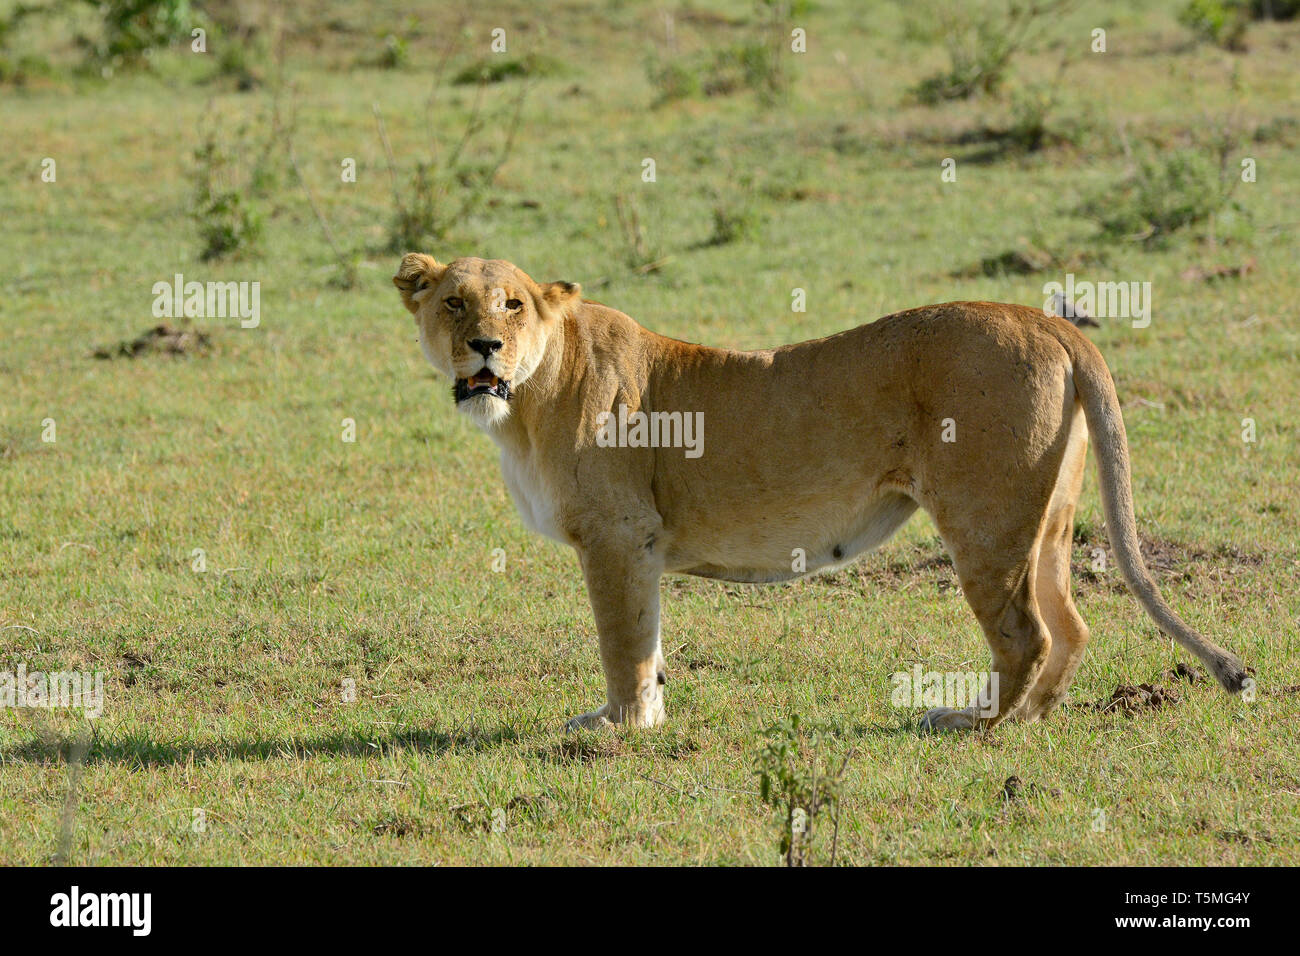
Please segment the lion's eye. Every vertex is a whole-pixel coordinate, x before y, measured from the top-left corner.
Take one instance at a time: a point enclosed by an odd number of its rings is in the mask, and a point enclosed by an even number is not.
[[[517,299],[508,299],[505,304],[506,309],[510,311],[516,311],[522,308],[522,302]]]
[[[458,311],[465,305],[462,299],[455,297],[450,297],[445,300],[445,304],[450,310]]]

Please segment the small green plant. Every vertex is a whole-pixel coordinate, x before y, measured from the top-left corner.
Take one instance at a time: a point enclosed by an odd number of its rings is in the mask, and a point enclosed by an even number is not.
[[[216,77],[232,81],[238,90],[246,92],[263,85],[264,75],[260,64],[267,60],[265,45],[259,35],[243,31],[228,32],[214,29],[212,42],[216,49]]]
[[[189,38],[196,19],[189,0],[84,0],[85,4],[94,8],[102,23],[102,34],[96,38],[81,38],[92,64],[105,75],[110,75],[115,68],[139,66],[145,63],[155,50]]]
[[[420,20],[415,15],[408,15],[403,22],[395,27],[380,30],[375,37],[383,44],[378,54],[372,54],[360,61],[362,65],[388,70],[400,70],[408,68],[411,63],[411,55],[410,38],[419,34]]]
[[[1005,135],[1013,145],[1027,152],[1034,152],[1043,148],[1049,140],[1048,118],[1055,104],[1054,91],[1040,87],[1027,87],[1013,91],[1011,103],[1011,122]]]
[[[676,100],[699,96],[710,97],[727,96],[745,90],[754,92],[762,103],[771,103],[785,94],[787,87],[781,60],[773,55],[769,44],[757,41],[731,45],[694,56],[664,61],[652,58],[647,67],[648,75],[658,94],[652,105],[657,106]]]
[[[755,202],[752,178],[741,176],[738,193],[717,194],[712,210],[712,233],[702,245],[709,246],[718,246],[753,238],[757,235],[764,218],[760,206]]]
[[[632,195],[616,194],[613,199],[622,247],[622,256],[626,265],[634,272],[643,274],[655,271],[662,266],[666,258],[656,244],[652,241],[644,224],[640,204]]]
[[[58,5],[44,6],[34,4],[18,3],[4,15],[0,15],[0,85],[25,86],[34,81],[42,79],[51,79],[57,76],[58,71],[45,55],[28,52],[11,52],[16,37],[26,29],[26,24],[31,21],[33,33],[46,20],[59,10]]]
[[[1244,210],[1231,198],[1235,179],[1205,149],[1185,148],[1160,156],[1150,151],[1137,160],[1135,169],[1118,183],[1093,194],[1080,206],[1079,213],[1099,223],[1103,236],[1133,238],[1149,243],[1164,242],[1172,233],[1212,220],[1215,216],[1244,217]]]
[[[195,190],[190,216],[196,221],[201,242],[200,259],[208,261],[251,249],[260,241],[264,224],[263,201],[279,189],[281,180],[279,168],[294,124],[282,124],[278,99],[271,104],[269,121],[259,117],[232,128],[210,113],[203,122],[203,138],[193,154]]]
[[[1055,144],[1079,141],[1083,120],[1077,116],[1062,120],[1059,109],[1060,97],[1069,61],[1062,60],[1055,78],[1051,81],[1027,84],[1013,89],[1010,96],[1010,121],[1002,136],[1005,142],[1014,148],[1026,152],[1036,152]]]
[[[16,87],[24,87],[40,80],[48,80],[57,76],[57,71],[47,58],[37,55],[23,55],[14,60],[0,54],[0,85],[10,85]]]
[[[196,188],[192,216],[196,223],[202,245],[200,259],[209,261],[255,245],[262,233],[263,215],[254,205],[247,189],[237,182],[235,157],[220,144],[214,134],[210,133],[194,152]]]
[[[1245,41],[1246,28],[1251,15],[1246,3],[1241,0],[1191,0],[1178,13],[1179,22],[1189,29],[1199,38],[1231,51],[1242,51],[1246,48]]]
[[[937,0],[923,5],[917,16],[925,21],[913,20],[909,29],[916,39],[940,41],[948,55],[949,67],[944,72],[925,78],[911,92],[918,102],[929,105],[996,92],[1000,89],[1014,55],[1038,35],[1044,25],[1058,16],[1071,0],[1006,0],[993,3],[951,4]]]
[[[410,61],[409,45],[405,37],[394,34],[389,34],[384,39],[384,46],[375,64],[384,69],[401,69],[407,67]]]
[[[563,62],[553,57],[534,53],[518,58],[508,58],[498,54],[486,56],[461,69],[452,79],[453,85],[471,85],[479,83],[495,84],[514,78],[543,78],[563,75],[565,71]]]
[[[742,91],[752,91],[760,104],[770,106],[785,98],[790,91],[789,46],[792,19],[807,10],[807,3],[784,0],[757,0],[759,15],[752,37],[740,42],[690,56],[665,59],[653,57],[647,62],[647,75],[658,92],[652,105],[656,107],[677,100],[700,96],[711,97],[730,95]]]
[[[761,220],[757,210],[752,204],[734,205],[719,204],[712,209],[713,231],[707,243],[709,245],[723,245],[753,237],[756,233]]]
[[[445,233],[447,226],[440,220],[436,198],[439,191],[435,184],[434,168],[432,163],[417,159],[408,179],[407,198],[396,204],[389,240],[389,251],[420,248],[430,239],[439,238]]]
[[[290,163],[334,257],[326,283],[332,287],[345,290],[354,289],[360,282],[359,272],[360,258],[358,253],[345,250],[341,245],[318,203],[298,162],[291,138],[287,143],[287,150]]]
[[[656,107],[670,102],[700,96],[704,90],[699,68],[678,60],[661,61],[652,57],[646,66],[649,80],[658,92],[652,106]]]
[[[386,251],[399,252],[418,248],[440,239],[482,204],[500,169],[510,154],[528,86],[521,86],[508,108],[512,116],[488,115],[483,106],[484,82],[480,84],[460,134],[445,153],[436,140],[431,140],[429,156],[418,158],[405,174],[400,172],[378,104],[374,108],[379,135],[386,156],[393,193],[394,212]],[[484,131],[501,126],[507,131],[499,147],[494,150],[482,143]],[[434,101],[431,96],[428,107],[431,114]]]
[[[820,761],[820,751],[826,735],[817,727],[802,728],[797,714],[768,728],[763,734],[764,742],[756,761],[760,797],[764,803],[776,808],[780,816],[779,850],[787,866],[806,866],[811,862],[819,823],[830,813],[832,830],[829,863],[834,865],[838,839],[838,804],[842,780],[853,751],[847,753],[836,771]]]

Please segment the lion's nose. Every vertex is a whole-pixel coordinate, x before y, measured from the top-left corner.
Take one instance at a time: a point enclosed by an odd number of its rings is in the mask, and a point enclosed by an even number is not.
[[[489,358],[491,354],[501,349],[503,345],[502,341],[498,339],[489,339],[478,338],[468,341],[468,345],[472,350],[481,354],[485,359]]]

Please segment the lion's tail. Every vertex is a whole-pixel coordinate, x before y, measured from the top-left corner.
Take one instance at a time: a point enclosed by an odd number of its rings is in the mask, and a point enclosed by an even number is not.
[[[1146,612],[1164,632],[1201,660],[1228,692],[1242,691],[1247,674],[1240,660],[1187,626],[1165,602],[1141,555],[1133,503],[1127,440],[1120,407],[1112,378],[1101,354],[1091,342],[1079,336],[1062,336],[1062,342],[1073,360],[1075,385],[1082,403],[1089,431],[1095,443],[1103,507],[1108,535],[1124,580]]]

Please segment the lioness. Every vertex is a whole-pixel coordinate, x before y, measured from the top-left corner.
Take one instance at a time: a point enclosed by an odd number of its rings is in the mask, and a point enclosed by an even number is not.
[[[594,610],[608,702],[570,721],[568,727],[654,726],[664,719],[659,580],[668,571],[741,582],[776,582],[843,565],[883,543],[920,506],[931,515],[953,560],[964,593],[986,635],[998,681],[996,714],[939,707],[922,717],[922,729],[986,729],[1008,718],[1038,720],[1064,699],[1090,635],[1069,594],[1072,527],[1090,432],[1095,436],[1106,527],[1124,580],[1158,626],[1204,662],[1228,691],[1240,691],[1247,676],[1239,660],[1187,627],[1164,602],[1141,557],[1132,501],[1126,435],[1112,379],[1099,351],[1066,320],[1018,305],[960,301],[905,311],[830,337],[769,350],[739,352],[680,342],[648,331],[622,312],[582,298],[577,283],[538,283],[508,261],[461,258],[444,265],[426,254],[405,255],[393,281],[415,319],[424,356],[453,381],[453,401],[499,444],[504,480],[527,526],[576,549]],[[643,441],[610,448],[611,416],[661,411],[695,416],[706,426],[699,454]]]

